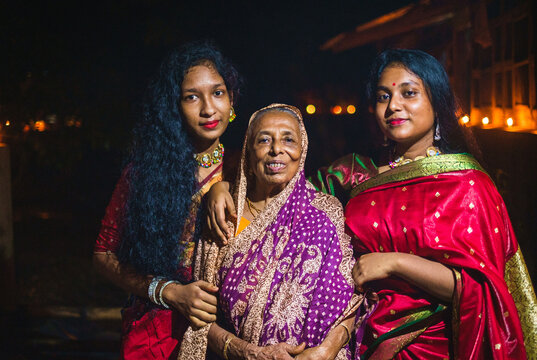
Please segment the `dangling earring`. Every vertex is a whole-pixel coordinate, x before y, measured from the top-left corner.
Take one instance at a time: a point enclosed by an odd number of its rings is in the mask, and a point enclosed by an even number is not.
[[[434,138],[435,141],[437,141],[441,140],[440,131],[440,129],[438,124],[437,122],[436,126]]]
[[[230,123],[233,122],[236,117],[236,115],[234,111],[234,109],[232,106],[230,110],[229,121]]]
[[[387,137],[388,136],[384,135],[384,140],[382,144],[383,147],[387,147],[389,146],[389,142]]]

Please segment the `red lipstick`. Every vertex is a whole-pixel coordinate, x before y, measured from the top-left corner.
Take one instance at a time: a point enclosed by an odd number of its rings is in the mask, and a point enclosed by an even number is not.
[[[391,119],[387,121],[387,124],[393,126],[397,126],[402,124],[407,121],[407,119],[397,118],[393,119]]]
[[[205,128],[208,129],[212,129],[218,126],[219,120],[215,120],[213,121],[209,121],[201,125]]]

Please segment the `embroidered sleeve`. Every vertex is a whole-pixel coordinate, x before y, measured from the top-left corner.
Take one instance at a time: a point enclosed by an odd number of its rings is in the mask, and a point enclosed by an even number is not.
[[[94,252],[111,252],[115,253],[118,249],[120,244],[120,226],[123,220],[126,206],[126,200],[128,193],[128,185],[126,171],[123,172],[114,190],[110,201],[107,207],[101,223],[101,229],[96,241],[94,248]]]

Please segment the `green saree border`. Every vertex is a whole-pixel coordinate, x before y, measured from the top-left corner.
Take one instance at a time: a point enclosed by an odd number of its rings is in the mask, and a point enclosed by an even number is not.
[[[420,177],[440,174],[450,172],[466,170],[478,170],[488,175],[475,158],[468,154],[446,154],[437,156],[424,158],[401,166],[382,173],[358,185],[351,190],[351,198],[368,189],[385,184],[394,182],[398,182]]]
[[[439,304],[436,305],[432,305],[418,310],[408,318],[408,322],[380,336],[366,351],[360,358],[360,360],[367,360],[371,356],[372,356],[380,344],[385,341],[398,336],[403,335],[406,330],[413,327],[418,327],[418,329],[414,330],[414,335],[406,340],[404,344],[398,348],[397,352],[392,355],[395,355],[405,346],[422,333],[431,325],[438,321],[438,317],[448,308],[445,305]]]

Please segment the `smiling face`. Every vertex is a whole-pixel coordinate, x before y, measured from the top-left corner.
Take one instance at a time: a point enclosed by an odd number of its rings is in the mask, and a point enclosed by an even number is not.
[[[256,187],[263,188],[264,192],[281,191],[293,177],[296,173],[299,167],[302,150],[300,131],[298,120],[294,118],[291,114],[285,112],[273,110],[260,115],[254,122],[249,143],[249,165],[256,179],[255,181]]]
[[[377,86],[375,114],[378,123],[383,133],[392,140],[398,143],[411,146],[421,142],[425,147],[433,145],[434,131],[434,122],[435,114],[423,81],[401,65],[394,64],[385,68],[381,75]]]
[[[197,148],[209,147],[216,142],[226,129],[229,123],[230,111],[232,105],[231,98],[224,81],[222,77],[211,64],[204,64],[191,67],[185,74],[181,87],[181,91],[180,106],[183,117],[183,121]]]

